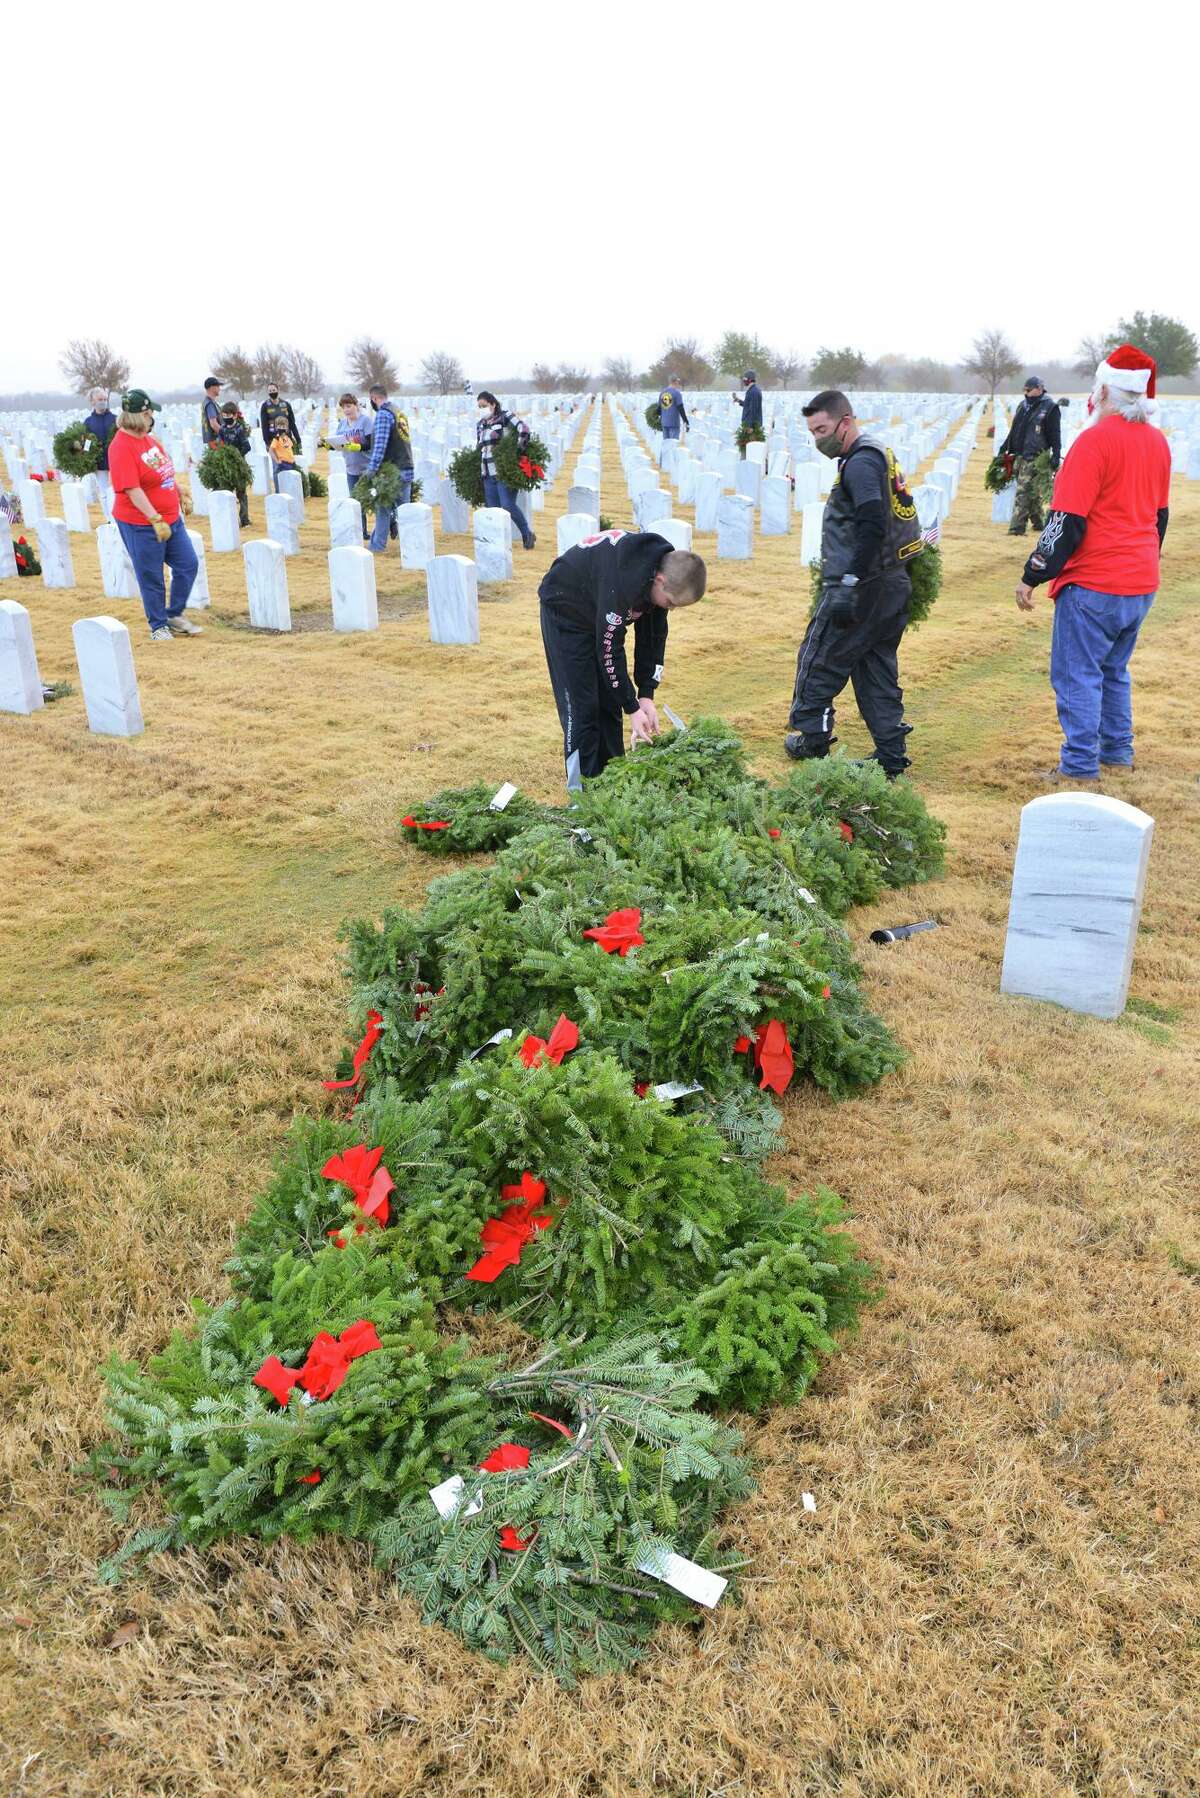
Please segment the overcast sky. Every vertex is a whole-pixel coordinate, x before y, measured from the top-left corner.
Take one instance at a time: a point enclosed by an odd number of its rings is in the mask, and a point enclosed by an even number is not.
[[[1197,329],[1194,32],[1157,0],[1129,12],[1107,5],[840,0],[835,4],[657,4],[653,1],[480,8],[471,0],[160,4],[113,8],[70,1],[29,15],[30,55],[7,70],[4,139],[10,154],[0,391],[62,386],[57,357],[70,337],[101,336],[131,360],[133,378],[152,389],[201,380],[218,345],[283,339],[316,354],[331,386],[341,384],[345,344],[364,331],[383,338],[410,384],[427,350],[451,350],[475,379],[525,373],[536,359],[596,367],[610,353],[646,366],[669,334],[694,335],[707,347],[728,327],[807,355],[825,343],[959,361],[982,326],[1001,326],[1031,367],[1140,307],[1179,314]]]

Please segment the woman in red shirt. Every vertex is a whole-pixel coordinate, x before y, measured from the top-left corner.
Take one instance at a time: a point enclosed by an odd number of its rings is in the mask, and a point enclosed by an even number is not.
[[[113,518],[132,563],[153,641],[165,642],[177,635],[201,635],[201,628],[185,617],[185,607],[198,572],[198,560],[183,520],[181,499],[172,462],[160,442],[152,434],[155,406],[143,389],[135,389],[124,394],[118,428],[109,446],[109,473],[114,491]],[[168,601],[165,577],[165,567],[171,568],[170,596]]]

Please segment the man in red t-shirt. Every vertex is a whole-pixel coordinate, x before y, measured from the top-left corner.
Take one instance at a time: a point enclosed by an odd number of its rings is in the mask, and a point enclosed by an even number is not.
[[[183,614],[198,572],[198,559],[185,526],[173,463],[159,440],[151,434],[156,407],[144,390],[134,389],[123,395],[120,425],[109,447],[109,472],[114,491],[113,518],[132,563],[153,641],[166,642],[178,635],[195,636],[202,630]],[[171,568],[170,598],[168,602],[164,568]]]
[[[1077,783],[1098,781],[1100,766],[1133,767],[1133,734],[1129,661],[1159,584],[1160,552],[1168,522],[1171,458],[1166,438],[1154,424],[1156,364],[1151,356],[1131,345],[1121,345],[1100,364],[1089,408],[1097,416],[1073,444],[1055,481],[1051,513],[1015,592],[1019,609],[1033,610],[1033,588],[1048,581],[1055,604],[1050,670],[1064,742],[1058,767],[1049,777]]]

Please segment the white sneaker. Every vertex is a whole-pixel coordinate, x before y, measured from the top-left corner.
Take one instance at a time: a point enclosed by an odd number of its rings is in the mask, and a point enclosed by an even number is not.
[[[172,635],[192,636],[202,634],[202,628],[181,614],[177,617],[169,617],[168,622],[168,629]]]
[[[173,638],[173,633],[169,627],[165,625],[151,631],[150,636],[150,640],[154,642],[160,642],[171,641]]]

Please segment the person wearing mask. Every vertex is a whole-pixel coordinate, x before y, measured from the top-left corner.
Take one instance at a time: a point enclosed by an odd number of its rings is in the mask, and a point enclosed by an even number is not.
[[[201,424],[202,444],[205,449],[220,441],[221,417],[219,398],[222,383],[214,376],[209,376],[204,383],[204,397],[201,410]]]
[[[92,410],[84,421],[84,431],[96,438],[101,450],[98,472],[108,472],[108,445],[118,426],[117,416],[109,409],[109,394],[103,387],[92,388],[89,398]]]
[[[494,458],[495,447],[506,432],[516,432],[522,451],[529,439],[529,427],[501,408],[497,396],[486,390],[481,390],[477,396],[477,432],[486,507],[498,507],[507,511],[521,537],[525,550],[534,549],[536,538],[518,504],[514,490],[497,477]]]
[[[763,422],[763,396],[754,370],[744,372],[743,379],[743,394],[733,393],[732,400],[742,408],[742,425],[743,429],[762,428]]]
[[[400,504],[408,503],[414,475],[409,425],[406,415],[395,411],[384,386],[375,383],[369,390],[369,401],[375,415],[369,455],[363,473],[373,474],[387,461],[398,469],[401,482]],[[369,542],[370,550],[377,555],[385,552],[390,535],[396,534],[394,508],[381,506],[376,509],[375,522]]]
[[[291,403],[281,398],[278,383],[270,382],[266,397],[260,409],[260,427],[264,445],[268,446],[271,454],[274,490],[278,492],[278,474],[281,468],[293,466],[296,454],[301,450],[301,440]],[[276,454],[275,443],[285,437],[290,445],[290,454]]]
[[[247,461],[251,450],[251,440],[243,417],[235,403],[231,401],[221,406],[221,424],[219,430],[219,441],[241,453]],[[237,495],[239,506],[239,523],[242,528],[248,527],[251,522],[248,503],[248,488],[240,488]]]
[[[183,507],[172,462],[153,432],[155,405],[144,390],[134,389],[124,394],[118,428],[110,444],[109,471],[114,491],[113,518],[134,569],[152,641],[165,642],[176,636],[202,635],[201,628],[186,617],[184,609],[198,573],[198,560],[184,522]],[[164,570],[172,571],[168,599]]]
[[[835,700],[849,681],[875,745],[873,757],[891,780],[908,767],[902,691],[898,679],[897,649],[907,623],[911,585],[906,563],[925,548],[915,504],[887,447],[861,431],[845,393],[825,389],[802,409],[819,452],[838,461],[838,474],[823,511],[820,594],[798,656],[786,751],[795,760],[825,758],[834,742]]]
[[[553,562],[539,587],[541,630],[554,695],[563,733],[568,788],[578,788],[583,778],[598,775],[611,759],[624,755],[623,716],[629,716],[632,745],[649,740],[659,729],[653,696],[663,675],[669,611],[696,603],[706,591],[706,567],[699,555],[677,550],[657,533],[613,529],[585,539]],[[627,667],[625,643],[628,625],[634,625],[635,644],[633,677]]]
[[[348,484],[351,494],[358,479],[368,470],[373,434],[373,424],[363,415],[356,396],[348,392],[342,395],[339,401],[340,422],[337,432],[322,445],[328,449],[342,452]],[[365,512],[363,518],[363,540],[367,542],[369,535]]]
[[[1050,451],[1052,470],[1057,471],[1061,460],[1061,415],[1059,406],[1046,392],[1041,377],[1030,375],[1024,383],[1024,397],[1015,410],[1009,432],[997,451],[999,455],[1009,454],[1013,457],[1015,488],[1013,510],[1008,534],[1024,536],[1028,522],[1041,532],[1045,521],[1035,486],[1035,460],[1045,449]]]
[[[1160,582],[1160,554],[1169,519],[1171,456],[1167,439],[1152,421],[1156,411],[1156,363],[1149,354],[1128,343],[1109,351],[1098,368],[1088,408],[1095,421],[1078,436],[1068,452],[1054,486],[1050,515],[1016,589],[1016,603],[1023,612],[1033,610],[1035,587],[1048,582],[1054,606],[1050,675],[1064,740],[1058,766],[1045,776],[1050,782],[1095,783],[1103,766],[1131,769],[1135,763],[1129,663]]]
[[[680,440],[681,427],[690,428],[682,393],[676,376],[672,375],[660,393],[658,402],[663,440]]]

